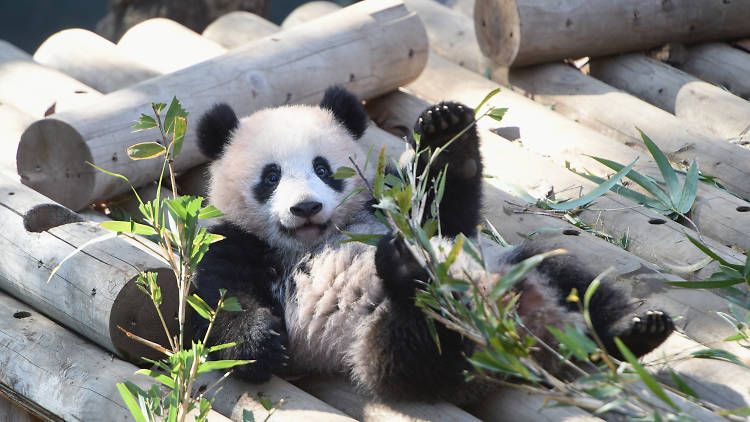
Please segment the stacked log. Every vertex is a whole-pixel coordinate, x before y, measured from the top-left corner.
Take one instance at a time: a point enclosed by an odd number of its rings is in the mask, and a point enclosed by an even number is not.
[[[29,115],[39,118],[57,112],[90,104],[101,96],[100,92],[89,86],[53,69],[42,66],[34,62],[30,56],[5,41],[0,40],[0,103],[10,104],[19,110]]]
[[[18,144],[23,132],[35,119],[31,116],[22,112],[10,104],[0,103],[0,170],[8,175],[16,176],[16,156]]]
[[[592,60],[590,63],[591,75],[610,85],[623,90],[681,118],[685,126],[691,126],[723,139],[737,139],[750,125],[750,103],[716,86],[700,80],[657,60],[638,54],[630,54],[615,57]]]
[[[189,29],[171,20],[163,18],[153,18],[140,23],[129,29],[117,43],[117,48],[121,53],[145,67],[153,69],[159,73],[164,74],[180,70],[202,61],[222,55],[225,51],[221,46],[203,37]]]
[[[55,118],[37,121],[26,130],[19,145],[18,168],[23,182],[70,208],[79,209],[96,200],[111,197],[128,189],[126,184],[91,168],[86,161],[127,176],[136,187],[157,178],[161,167],[156,161],[130,161],[125,154],[126,147],[142,140],[141,134],[134,134],[129,130],[135,115],[150,110],[150,101],[167,101],[175,92],[193,116],[199,116],[218,101],[228,102],[242,116],[264,107],[289,103],[317,103],[328,85],[342,84],[365,99],[383,93],[407,82],[419,74],[426,60],[427,39],[417,17],[401,4],[390,0],[376,3],[363,2],[324,18],[323,25],[304,25],[233,51],[225,55],[174,73],[145,81],[135,86],[109,94],[91,107],[57,114]],[[182,152],[174,164],[181,171],[206,161],[195,144],[195,130],[188,129]],[[185,86],[191,86],[190,94],[180,95]],[[347,61],[336,60],[346,55]],[[302,78],[299,69],[306,69]]]
[[[750,99],[750,81],[747,76],[750,72],[750,54],[722,43],[706,43],[689,47],[684,60],[674,64],[686,72],[706,81],[713,83],[747,100]]]
[[[130,59],[119,53],[115,44],[92,32],[82,29],[68,29],[56,33],[48,38],[36,51],[34,55],[34,60],[43,65],[66,74],[104,93],[108,93],[134,84],[160,74],[152,68]]]
[[[625,2],[583,2],[576,0],[565,0],[552,3],[538,0],[477,0],[474,11],[475,26],[480,46],[485,55],[501,66],[521,66],[588,56],[594,57],[653,48],[669,42],[691,43],[736,38],[750,35],[750,9],[744,1],[706,2],[702,0],[669,1],[633,0]]]
[[[311,1],[296,8],[285,18],[281,25],[284,30],[318,18],[325,15],[338,11],[342,7],[335,3],[330,1]]]
[[[219,18],[210,24],[202,33],[203,37],[220,45],[227,49],[231,49],[243,45],[249,41],[264,37],[278,31],[278,26],[267,20],[261,17],[251,13],[242,11],[236,11],[227,14]]]

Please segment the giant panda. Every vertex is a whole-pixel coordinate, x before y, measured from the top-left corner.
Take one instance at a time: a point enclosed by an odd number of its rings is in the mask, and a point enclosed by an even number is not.
[[[467,358],[474,348],[470,342],[437,322],[440,350],[430,333],[424,313],[413,303],[418,282],[429,278],[401,241],[373,214],[372,201],[361,177],[338,180],[332,176],[338,167],[351,166],[350,158],[361,165],[367,153],[358,143],[369,122],[360,100],[341,87],[331,87],[318,106],[294,105],[265,109],[239,120],[228,104],[217,104],[202,117],[198,126],[199,146],[211,158],[209,198],[225,215],[211,230],[226,237],[212,246],[197,269],[193,283],[199,295],[215,306],[222,288],[239,299],[243,312],[220,314],[211,335],[211,342],[238,342],[238,346],[218,351],[217,359],[250,359],[256,362],[237,368],[238,375],[253,382],[267,381],[272,373],[329,372],[345,374],[364,392],[383,398],[470,402],[487,390],[480,383],[466,384]],[[540,339],[554,344],[546,326],[585,325],[576,305],[564,301],[573,287],[583,292],[595,276],[584,272],[570,259],[547,259],[520,283],[518,312],[526,327]],[[477,131],[473,126],[443,153],[434,168],[447,168],[446,191],[439,205],[442,238],[432,239],[439,246],[460,233],[475,237],[481,209],[482,164]],[[643,355],[662,343],[675,327],[667,314],[656,310],[635,314],[635,302],[608,284],[601,285],[591,304],[592,326],[610,353],[619,355],[612,339],[618,335],[637,356]],[[474,121],[473,110],[459,103],[443,102],[426,109],[415,124],[415,132],[420,134],[420,146],[440,147]],[[523,245],[508,249],[495,248],[485,257],[492,272],[501,273],[511,265],[541,251]],[[376,246],[346,241],[342,231],[383,235]],[[462,254],[455,266],[478,275],[483,269]],[[560,362],[540,351],[537,358],[552,371]],[[197,335],[205,333],[205,323],[198,319]]]

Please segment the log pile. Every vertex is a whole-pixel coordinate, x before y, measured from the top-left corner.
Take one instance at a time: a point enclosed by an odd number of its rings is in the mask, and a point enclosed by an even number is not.
[[[0,39],[0,249],[4,257],[0,270],[0,420],[4,411],[21,420],[92,420],[104,413],[112,420],[128,420],[128,414],[113,385],[124,380],[139,382],[133,363],[150,350],[122,336],[118,325],[146,338],[163,340],[152,306],[131,282],[141,269],[158,271],[165,299],[176,299],[171,272],[141,242],[119,238],[98,242],[107,233],[94,222],[108,218],[91,212],[88,205],[122,198],[128,186],[87,166],[86,161],[128,176],[142,195],[152,197],[159,169],[154,162],[128,160],[124,148],[143,139],[129,130],[133,119],[153,101],[168,101],[176,94],[194,119],[217,101],[229,102],[242,116],[264,107],[290,103],[316,103],[327,86],[340,83],[364,98],[373,123],[361,141],[397,157],[418,113],[433,101],[456,100],[475,107],[492,89],[503,88],[488,104],[509,109],[501,122],[483,120],[479,124],[487,178],[484,182],[485,216],[511,243],[527,241],[528,233],[543,231],[533,239],[587,258],[584,263],[593,274],[613,267],[613,279],[636,298],[675,314],[680,331],[644,361],[664,384],[674,383],[668,371],[676,371],[703,400],[695,403],[668,393],[685,412],[701,420],[718,420],[715,408],[740,409],[750,401],[750,371],[727,362],[692,359],[689,354],[707,347],[727,351],[750,363],[750,348],[723,340],[736,332],[718,313],[732,313],[724,292],[675,288],[663,282],[708,280],[718,267],[685,239],[698,234],[721,258],[742,263],[750,246],[750,52],[742,50],[750,36],[750,5],[745,1],[628,2],[508,0],[369,0],[345,9],[332,2],[314,1],[299,7],[279,26],[249,12],[232,12],[217,19],[200,34],[166,18],[151,19],[134,26],[115,44],[80,28],[55,33],[31,56]],[[289,382],[276,377],[260,386],[229,378],[209,420],[242,420],[243,409],[251,410],[258,421],[268,416],[257,395],[284,402],[270,420],[348,421],[353,420],[542,420],[601,421],[582,406],[544,408],[545,397],[505,387],[481,403],[463,409],[447,403],[378,402],[358,392],[341,377],[313,375]],[[575,223],[532,207],[519,197],[518,189],[557,199],[575,199],[597,185],[565,168],[570,167],[604,177],[613,172],[587,157],[594,155],[625,163],[639,157],[635,169],[659,181],[658,165],[647,152],[636,128],[647,133],[677,167],[697,160],[702,173],[722,185],[700,182],[690,218],[673,220],[611,191],[575,214]],[[177,191],[205,195],[206,170],[191,127],[177,165]],[[174,315],[175,301],[164,300],[162,311]],[[611,239],[627,239],[627,247],[617,246]],[[86,254],[71,254],[86,243]],[[667,368],[664,357],[679,359]],[[204,376],[201,386],[216,381]]]

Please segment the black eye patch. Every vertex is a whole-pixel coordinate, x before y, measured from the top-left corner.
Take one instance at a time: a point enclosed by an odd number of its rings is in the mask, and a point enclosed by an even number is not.
[[[333,176],[333,170],[332,172],[329,162],[324,158],[319,156],[314,158],[313,162],[312,162],[315,173],[321,180],[334,190],[338,192],[342,192],[344,187],[344,180],[334,179]]]
[[[282,175],[280,166],[274,163],[265,165],[261,173],[260,180],[253,186],[253,193],[256,200],[260,203],[266,203],[277,187]]]

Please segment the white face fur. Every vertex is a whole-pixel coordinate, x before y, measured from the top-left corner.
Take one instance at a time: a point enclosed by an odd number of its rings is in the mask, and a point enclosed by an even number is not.
[[[221,156],[212,164],[211,173],[210,196],[212,203],[222,210],[228,220],[267,241],[270,245],[286,250],[305,251],[324,241],[351,220],[362,208],[367,198],[363,193],[345,200],[355,190],[364,186],[364,182],[358,177],[335,181],[332,176],[340,166],[352,167],[350,156],[361,167],[365,160],[366,153],[329,111],[309,106],[286,106],[261,111],[240,120]]]

